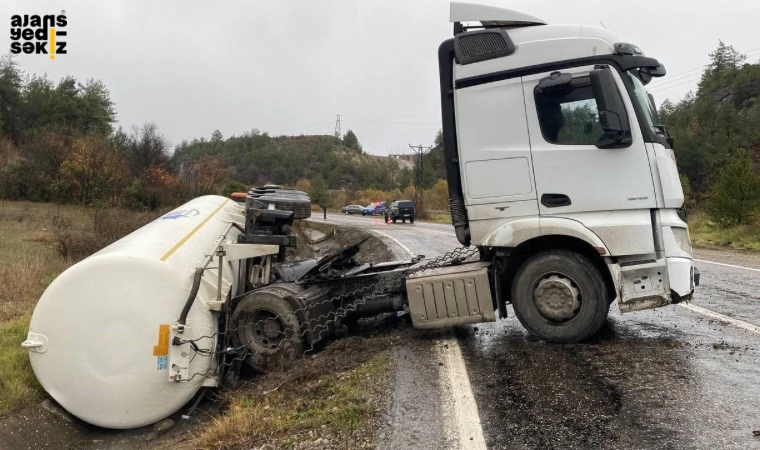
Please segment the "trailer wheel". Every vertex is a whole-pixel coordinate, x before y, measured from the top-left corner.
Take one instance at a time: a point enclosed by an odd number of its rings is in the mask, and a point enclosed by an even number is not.
[[[589,338],[599,331],[606,321],[610,303],[601,272],[586,257],[573,252],[562,250],[552,250],[537,254],[526,261],[516,273],[512,287],[512,301],[516,316],[523,326],[532,334],[546,341],[565,343],[582,341]]]
[[[263,371],[285,370],[302,352],[302,336],[300,322],[293,308],[282,296],[285,292],[281,290],[266,287],[253,292],[241,300],[235,308],[231,318],[230,328],[232,332],[232,337],[236,347],[247,346],[249,355],[244,360],[255,369]]]

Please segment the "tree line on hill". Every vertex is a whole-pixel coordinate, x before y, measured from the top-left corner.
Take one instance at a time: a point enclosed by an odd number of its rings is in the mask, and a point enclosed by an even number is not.
[[[127,130],[114,128],[116,110],[106,86],[98,80],[79,81],[70,76],[54,82],[46,76],[26,76],[10,54],[0,58],[0,196],[5,199],[115,205],[147,210],[177,203],[200,194],[225,192],[259,184],[272,183],[331,192],[333,206],[414,196],[411,187],[417,174],[390,158],[377,158],[365,153],[355,133],[350,130],[343,136],[272,136],[255,128],[238,136],[225,137],[217,130],[207,137],[182,142],[173,149],[153,121]],[[710,57],[696,91],[675,103],[665,99],[658,111],[661,120],[675,140],[675,152],[687,198],[687,207],[707,210],[715,220],[729,225],[751,222],[760,208],[760,64],[746,62],[746,57],[722,42]],[[422,157],[421,184],[426,191],[445,193],[445,174],[441,133],[437,133],[433,149]],[[433,203],[445,205],[437,196]]]
[[[696,91],[676,103],[665,99],[659,110],[660,118],[675,139],[675,153],[687,199],[687,207],[705,209],[715,221],[730,225],[745,223],[755,217],[760,207],[760,80],[760,64],[747,62],[746,56],[739,53],[731,46],[720,42],[717,49],[710,54],[710,62],[703,72]]]
[[[255,128],[238,136],[225,137],[216,129],[209,138],[202,137],[182,142],[173,149],[155,122],[147,122],[138,127],[114,129],[116,108],[104,83],[95,79],[81,82],[69,76],[55,82],[46,76],[26,75],[13,57],[7,55],[0,58],[0,197],[5,199],[122,206],[139,209],[150,209],[175,204],[195,196],[268,183],[295,186],[299,181],[312,180],[330,190],[345,190],[352,193],[367,189],[404,189],[413,182],[413,174],[389,158],[374,158],[364,152],[355,133],[349,129],[343,136],[272,136]]]

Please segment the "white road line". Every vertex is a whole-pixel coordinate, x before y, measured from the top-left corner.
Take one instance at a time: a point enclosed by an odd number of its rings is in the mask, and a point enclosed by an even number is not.
[[[452,421],[456,432],[460,450],[486,450],[486,447],[478,411],[459,344],[454,336],[449,331],[449,336],[436,342],[436,349],[443,364],[439,372],[444,399],[445,419]],[[373,233],[381,235],[395,242],[411,256],[415,255],[408,247],[395,238],[387,234],[370,228]]]
[[[430,232],[443,235],[452,237],[456,237],[457,236],[453,233],[439,231],[428,228],[422,227],[417,227],[412,230],[422,230],[426,232]]]
[[[368,229],[371,231],[375,233],[383,236],[391,240],[397,244],[405,251],[411,256],[415,256],[415,253],[413,252],[406,246],[395,238],[387,234],[373,229]]]
[[[451,336],[437,341],[437,350],[443,364],[440,368],[441,385],[444,395],[444,403],[445,417],[455,423],[458,437],[459,448],[463,450],[486,450],[486,447],[479,415],[460,347],[455,337]]]
[[[760,272],[760,269],[741,266],[711,261],[708,260],[694,259],[694,261],[706,263],[716,265],[729,267],[734,268],[747,270],[752,271]]]
[[[677,305],[685,308],[700,314],[720,320],[731,324],[735,326],[760,335],[760,327],[719,313],[717,313],[708,309],[690,304],[681,303]]]

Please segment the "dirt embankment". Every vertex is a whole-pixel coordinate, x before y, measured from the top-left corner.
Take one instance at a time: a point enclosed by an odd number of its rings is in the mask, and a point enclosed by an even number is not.
[[[389,381],[395,362],[389,350],[402,342],[400,327],[403,320],[391,314],[362,320],[352,329],[349,337],[325,342],[312,354],[306,355],[289,371],[282,373],[253,373],[245,369],[236,387],[210,391],[190,419],[182,419],[190,405],[159,424],[132,430],[104,430],[84,423],[66,413],[50,399],[0,420],[0,448],[10,450],[35,448],[110,449],[185,448],[232,449],[248,448],[277,449],[323,449],[374,448],[379,422],[387,406]],[[332,238],[318,244],[310,244],[303,231],[307,229],[314,229],[325,235],[331,235],[334,227],[327,224],[298,223],[299,248],[289,252],[289,258],[319,257],[369,236],[356,258],[363,262],[379,262],[393,259],[392,254],[380,239],[363,231],[351,229],[338,229]]]

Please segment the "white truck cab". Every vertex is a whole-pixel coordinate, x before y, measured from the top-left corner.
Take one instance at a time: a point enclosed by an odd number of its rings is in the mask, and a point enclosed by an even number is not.
[[[439,61],[444,147],[453,226],[461,244],[478,246],[484,259],[494,261],[495,299],[502,316],[511,301],[520,322],[535,335],[553,341],[578,341],[590,336],[603,325],[611,303],[617,299],[621,312],[653,308],[689,300],[699,279],[692,264],[692,251],[684,212],[683,195],[670,137],[658,121],[654,102],[644,87],[652,78],[665,75],[664,66],[632,44],[623,43],[609,30],[586,26],[548,25],[541,19],[501,8],[454,2],[450,4],[455,37],[440,44]]]

